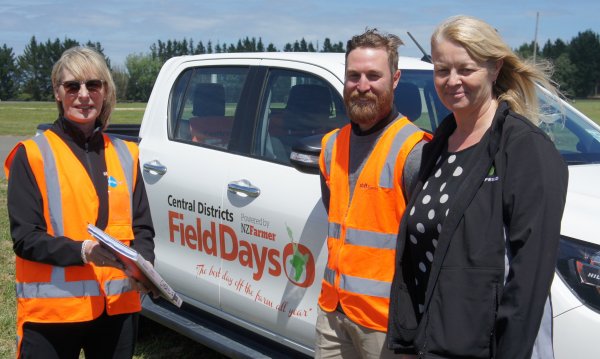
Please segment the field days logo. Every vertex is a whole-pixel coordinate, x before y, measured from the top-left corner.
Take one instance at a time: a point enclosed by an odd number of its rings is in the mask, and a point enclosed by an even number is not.
[[[243,266],[252,270],[252,278],[256,281],[260,281],[265,272],[274,277],[280,276],[284,271],[291,282],[302,287],[309,287],[314,281],[314,274],[315,270],[314,259],[311,252],[306,247],[299,244],[289,243],[283,248],[283,255],[280,250],[244,240],[238,238],[233,228],[227,224],[206,220],[196,217],[193,224],[186,223],[184,214],[169,209],[168,213],[170,242],[175,243],[195,251],[221,258],[227,261],[237,261]],[[272,243],[265,240],[266,244]]]
[[[284,262],[284,267],[286,275],[291,282],[301,287],[309,287],[314,282],[315,274],[315,263],[313,255],[307,247],[294,241],[293,233],[290,227],[286,223],[286,228],[290,241],[285,247],[283,252]]]

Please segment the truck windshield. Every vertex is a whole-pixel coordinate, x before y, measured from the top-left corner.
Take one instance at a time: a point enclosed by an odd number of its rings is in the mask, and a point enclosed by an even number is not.
[[[553,141],[568,165],[600,163],[600,126],[585,117],[571,106],[562,101],[558,101],[543,90],[539,90],[538,93],[542,110],[542,117],[539,125],[549,136]]]

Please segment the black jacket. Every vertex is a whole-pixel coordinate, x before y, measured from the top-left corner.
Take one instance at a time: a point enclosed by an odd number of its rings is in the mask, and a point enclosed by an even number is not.
[[[425,296],[425,306],[423,316],[419,318],[415,300],[414,271],[410,259],[410,246],[406,246],[406,221],[402,220],[398,239],[396,269],[391,294],[389,328],[389,347],[399,352],[417,353],[426,358],[529,358],[537,336],[554,273],[562,213],[564,208],[568,178],[567,167],[550,139],[531,122],[509,110],[507,103],[500,103],[490,128],[473,150],[473,154],[465,165],[467,175],[457,192],[439,236]],[[456,125],[453,115],[449,115],[437,130],[432,141],[424,146],[422,165],[416,189],[407,208],[412,207],[414,199],[428,178]]]
[[[73,240],[67,237],[53,237],[48,234],[43,210],[42,197],[27,158],[26,150],[21,146],[17,151],[11,165],[7,198],[14,253],[24,259],[60,266],[83,265],[81,254],[82,242]],[[95,186],[100,205],[95,226],[105,230],[108,220],[108,184],[105,176],[106,168],[103,138],[99,129],[87,140],[81,131],[64,119],[58,119],[49,130],[57,134],[69,147],[87,170]],[[154,262],[154,231],[148,202],[142,177],[139,168],[133,196],[133,220],[132,224],[134,235],[132,246],[149,261]]]

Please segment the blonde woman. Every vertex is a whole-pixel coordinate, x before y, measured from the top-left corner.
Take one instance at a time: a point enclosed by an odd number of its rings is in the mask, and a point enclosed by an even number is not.
[[[132,246],[151,262],[154,258],[154,232],[143,181],[139,172],[137,145],[103,134],[116,101],[114,84],[103,56],[90,48],[77,47],[66,50],[52,69],[52,82],[59,116],[50,129],[39,136],[19,143],[8,157],[5,166],[8,179],[8,210],[16,260],[17,328],[17,356],[23,358],[79,358],[80,350],[84,350],[86,358],[132,358],[137,328],[137,313],[141,310],[139,291],[145,289],[125,274],[115,257],[90,238],[86,230],[87,224],[92,223],[128,245]]]
[[[452,113],[441,124],[430,143],[424,146],[419,181],[408,205],[400,227],[395,274],[390,303],[389,346],[398,352],[429,358],[553,358],[552,348],[550,287],[553,277],[568,178],[567,168],[552,142],[535,124],[539,116],[535,83],[555,92],[544,71],[519,59],[489,24],[469,16],[456,16],[448,19],[436,28],[431,40],[435,87],[439,98]]]

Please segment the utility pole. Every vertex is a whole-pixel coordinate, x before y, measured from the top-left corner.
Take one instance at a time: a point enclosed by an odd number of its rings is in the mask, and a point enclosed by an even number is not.
[[[533,54],[533,62],[535,65],[536,61],[537,45],[538,28],[539,18],[539,12],[536,12],[536,18],[535,33],[534,37]]]

